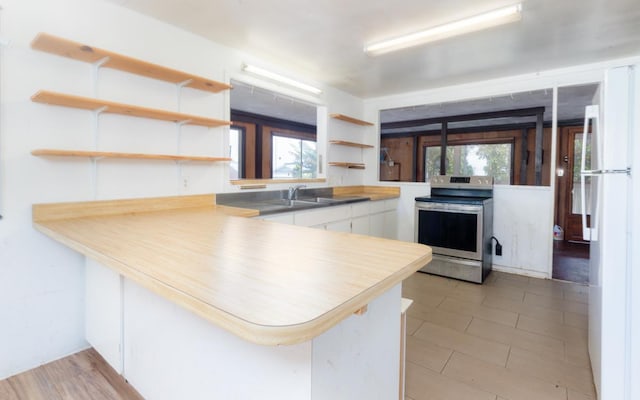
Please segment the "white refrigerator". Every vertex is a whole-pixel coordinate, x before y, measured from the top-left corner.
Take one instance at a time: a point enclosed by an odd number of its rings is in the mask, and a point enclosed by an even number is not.
[[[591,165],[582,163],[582,190],[590,190],[592,195],[581,198],[591,198],[591,219],[589,227],[583,214],[583,234],[585,239],[590,241],[589,332],[589,351],[596,388],[599,400],[625,400],[640,399],[640,271],[639,263],[640,233],[640,194],[638,178],[634,180],[640,161],[640,77],[638,73],[638,66],[614,68],[607,71],[594,105],[587,107],[585,119],[585,132],[590,119],[593,133],[584,136],[583,150],[588,151],[590,141]]]

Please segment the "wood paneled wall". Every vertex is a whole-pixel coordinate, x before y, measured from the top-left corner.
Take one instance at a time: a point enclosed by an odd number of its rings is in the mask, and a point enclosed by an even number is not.
[[[476,132],[470,133],[452,133],[448,135],[448,144],[480,143],[513,143],[513,157],[512,184],[521,184],[521,162],[524,154],[523,145],[528,153],[525,185],[535,185],[535,140],[536,132],[535,128],[527,129],[527,137],[526,144],[523,138],[523,130],[517,129],[513,130]],[[440,146],[440,135],[436,134],[418,136],[416,141],[413,136],[381,138],[381,148],[386,148],[394,162],[400,164],[400,181],[412,181],[425,182],[425,146]],[[544,128],[543,133],[543,144],[542,185],[547,187],[550,183],[551,128]],[[380,164],[381,170],[380,175],[381,179],[390,175],[383,170],[386,164]]]
[[[388,164],[380,163],[381,174],[380,172],[381,179],[385,177],[393,178],[388,180],[410,181],[414,181],[414,174],[413,170],[415,153],[414,138],[412,137],[403,137],[399,138],[382,139],[381,143],[381,147],[386,147],[389,156],[394,163],[394,167],[390,168]],[[398,173],[399,169],[399,179],[397,179]]]

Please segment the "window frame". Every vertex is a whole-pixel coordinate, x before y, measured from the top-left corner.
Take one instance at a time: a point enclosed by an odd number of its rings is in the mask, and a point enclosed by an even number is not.
[[[246,127],[241,125],[236,125],[235,123],[230,126],[230,131],[235,130],[239,131],[238,138],[238,147],[239,151],[238,158],[238,175],[237,179],[245,179],[246,175],[245,169],[246,169],[245,161],[246,153],[246,136],[247,131]]]

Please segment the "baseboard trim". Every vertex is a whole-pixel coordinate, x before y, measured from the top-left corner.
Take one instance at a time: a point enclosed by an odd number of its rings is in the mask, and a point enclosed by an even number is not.
[[[543,279],[551,279],[548,273],[544,273],[542,272],[522,269],[505,266],[496,265],[492,265],[492,269],[496,271],[508,273],[525,276]]]

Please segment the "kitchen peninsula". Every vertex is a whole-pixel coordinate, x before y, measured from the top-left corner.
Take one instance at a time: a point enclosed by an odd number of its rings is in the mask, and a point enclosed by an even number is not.
[[[35,228],[86,256],[86,334],[88,342],[147,399],[247,398],[310,399],[341,398],[395,398],[398,392],[400,349],[400,282],[431,260],[431,250],[423,245],[358,235],[324,231],[246,218],[257,215],[257,211],[216,205],[214,194],[165,198],[34,205],[33,214]]]

